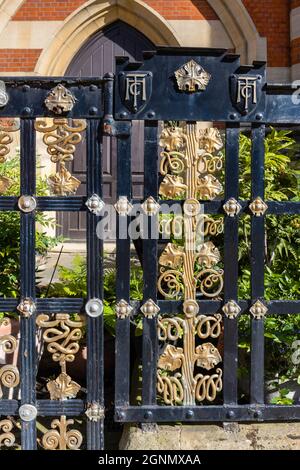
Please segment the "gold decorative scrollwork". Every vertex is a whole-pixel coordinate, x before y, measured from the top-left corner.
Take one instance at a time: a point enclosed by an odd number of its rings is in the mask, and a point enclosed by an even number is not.
[[[19,130],[19,122],[16,120],[7,119],[3,120],[4,119],[0,120],[0,163],[4,163],[10,151],[10,145],[13,141],[13,136],[11,135],[10,134]]]
[[[83,439],[82,435],[79,431],[74,429],[68,430],[69,426],[74,424],[74,420],[65,418],[67,416],[61,416],[60,419],[56,419],[52,421],[51,426],[52,429],[46,432],[43,436],[42,440],[42,444],[45,450],[75,450],[79,449],[82,443]]]
[[[161,219],[159,231],[170,237],[179,235],[183,242],[183,246],[173,243],[168,243],[159,260],[160,269],[157,286],[160,293],[166,298],[184,299],[183,316],[168,318],[158,317],[158,339],[166,345],[158,360],[157,389],[165,404],[191,406],[204,401],[213,402],[222,388],[222,370],[216,367],[223,361],[215,343],[209,342],[219,338],[222,331],[222,314],[208,315],[199,314],[199,307],[197,301],[197,293],[206,298],[216,298],[221,294],[223,287],[223,271],[218,265],[221,260],[220,252],[213,242],[204,238],[211,236],[217,236],[223,232],[223,221],[201,213],[199,199],[213,199],[223,191],[222,185],[214,174],[222,169],[223,161],[220,151],[223,145],[219,131],[213,128],[197,131],[196,123],[183,126],[164,129],[159,143],[164,150],[161,155],[160,172],[164,178],[160,187],[160,195],[167,198],[184,198],[184,214],[165,217]],[[209,374],[201,374],[201,369],[212,372]]]
[[[18,368],[16,366],[10,364],[4,365],[0,368],[0,399],[3,395],[2,386],[8,388],[14,388],[19,385],[20,380],[20,376]],[[11,354],[15,353],[18,345],[17,341],[15,337],[9,334],[0,337],[0,346],[5,354]],[[9,318],[3,318],[1,321],[1,326],[9,326],[10,322]]]
[[[82,137],[81,133],[86,129],[86,122],[82,120],[78,120],[74,119],[71,126],[66,118],[53,118],[53,125],[48,126],[46,121],[40,120],[35,122],[35,130],[44,134],[43,139],[44,144],[47,146],[47,151],[52,162],[58,164],[58,171],[54,174],[49,176],[48,181],[49,186],[52,193],[58,195],[67,195],[76,193],[77,190],[81,183],[78,179],[71,175],[71,174],[66,167],[66,162],[71,162],[74,158],[74,153],[78,144],[82,141]]]
[[[47,349],[52,356],[53,362],[59,362],[61,369],[60,375],[54,380],[48,382],[47,387],[51,400],[62,400],[76,397],[81,387],[67,374],[66,367],[67,362],[73,362],[76,354],[79,350],[79,342],[82,337],[82,332],[83,322],[71,320],[69,314],[56,314],[55,319],[50,320],[48,315],[39,315],[37,318],[37,325],[42,328],[46,328],[43,334],[44,341],[48,344]]]
[[[0,421],[0,447],[12,447],[15,443],[15,437],[13,433],[10,431],[12,431],[14,426],[12,422],[8,419],[6,419]]]

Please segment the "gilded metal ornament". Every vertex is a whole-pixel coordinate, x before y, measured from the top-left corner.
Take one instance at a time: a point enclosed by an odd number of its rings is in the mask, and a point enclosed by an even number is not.
[[[211,78],[211,75],[205,71],[203,67],[193,60],[186,63],[179,69],[175,73],[177,83],[179,90],[189,92],[195,92],[202,91],[206,90]]]
[[[149,299],[147,302],[142,305],[141,310],[144,315],[147,319],[154,319],[157,315],[159,313],[160,309],[152,299]]]
[[[49,111],[59,115],[72,110],[76,101],[76,100],[72,93],[61,84],[59,84],[51,90],[49,94],[45,100],[45,105]]]
[[[13,433],[10,431],[12,431],[14,426],[11,420],[7,419],[5,419],[0,421],[0,447],[12,447],[15,443],[15,437]]]
[[[211,316],[199,314],[199,306],[196,300],[199,292],[203,297],[214,298],[219,296],[223,288],[223,271],[217,266],[221,260],[220,252],[213,242],[203,238],[209,235],[219,235],[223,230],[223,220],[213,218],[201,213],[200,199],[213,199],[223,191],[222,185],[213,173],[221,171],[223,165],[222,156],[218,153],[223,145],[219,130],[210,128],[198,131],[196,124],[187,124],[186,126],[163,129],[159,145],[164,149],[161,154],[160,172],[164,178],[160,188],[160,195],[168,198],[176,196],[184,198],[183,215],[166,218],[162,217],[160,224],[160,231],[166,231],[170,236],[180,234],[184,242],[183,246],[173,243],[168,243],[159,259],[160,270],[157,287],[163,298],[183,299],[183,317],[158,317],[158,339],[165,343],[165,348],[158,361],[157,388],[166,405],[177,405],[192,406],[199,402],[215,400],[217,393],[222,390],[222,370],[216,367],[223,361],[217,347],[207,339],[217,339],[221,334],[222,315],[218,314]],[[210,375],[200,373],[198,369],[212,371]]]
[[[242,207],[239,203],[235,198],[231,198],[224,204],[223,208],[226,214],[230,217],[234,217],[238,215],[242,209]]]
[[[266,203],[259,197],[257,197],[250,205],[249,207],[252,213],[257,217],[263,216],[268,209],[268,207]]]
[[[3,195],[9,188],[12,184],[12,180],[9,178],[2,175],[0,175],[0,195]]]
[[[17,367],[11,364],[7,364],[0,367],[0,398],[4,397],[3,396],[2,386],[8,388],[14,388],[18,386],[20,382],[20,375],[19,371]],[[8,355],[13,353],[17,350],[18,344],[17,340],[12,334],[8,334],[0,337],[0,346],[3,352]],[[0,326],[9,326],[11,321],[7,318],[3,318],[0,322]]]
[[[81,133],[86,129],[86,121],[73,119],[72,122],[73,126],[69,125],[68,119],[64,118],[53,118],[53,125],[48,126],[46,121],[40,120],[35,122],[35,129],[39,132],[44,133],[43,140],[44,143],[47,147],[47,151],[52,162],[58,164],[58,171],[48,177],[48,183],[51,193],[61,196],[75,194],[81,182],[70,173],[66,167],[66,163],[72,161],[74,158],[74,153],[78,144],[82,141],[82,137]]]
[[[121,319],[125,319],[129,317],[130,316],[133,309],[128,302],[122,299],[116,304],[116,314],[117,318]]]
[[[29,422],[33,421],[37,416],[37,409],[34,405],[28,404],[24,404],[20,406],[19,411],[19,415],[22,420],[22,421]]]
[[[89,420],[93,422],[97,422],[104,419],[105,417],[105,408],[97,402],[93,402],[89,404],[88,403],[87,409],[85,413]]]
[[[83,439],[82,435],[79,431],[74,429],[68,430],[68,426],[74,425],[74,419],[69,419],[65,416],[61,416],[60,419],[56,419],[52,421],[51,426],[52,429],[46,432],[43,436],[42,440],[42,444],[45,450],[75,450],[79,449],[82,443]]]
[[[17,310],[26,318],[28,318],[33,315],[36,309],[36,306],[34,301],[30,298],[23,298],[17,307]]]
[[[38,326],[45,329],[43,336],[43,340],[48,344],[47,349],[52,356],[53,362],[59,362],[61,369],[60,375],[54,380],[49,381],[47,385],[51,400],[62,400],[76,397],[81,387],[67,374],[66,365],[69,362],[73,362],[76,354],[79,350],[79,342],[82,337],[82,333],[83,321],[71,320],[69,314],[56,314],[54,319],[51,321],[49,315],[38,315],[36,322]]]
[[[10,151],[10,145],[13,141],[13,136],[10,134],[17,131],[20,129],[19,121],[15,119],[1,119],[0,122],[0,163],[4,163],[5,162]]]
[[[151,196],[147,199],[146,199],[142,205],[142,208],[145,214],[149,216],[153,216],[157,214],[159,212],[160,208],[160,206],[152,196]]]
[[[117,213],[121,216],[128,216],[132,210],[133,209],[133,205],[129,202],[126,196],[120,196],[117,202],[114,206],[115,208]]]
[[[32,196],[27,196],[23,195],[25,196],[21,196],[18,201],[18,206],[21,211],[25,213],[29,213],[34,211],[36,208],[37,204],[36,199]]]
[[[268,312],[268,310],[266,306],[259,300],[257,300],[254,305],[250,308],[250,311],[252,315],[255,320],[260,320],[264,319]]]
[[[96,194],[94,194],[86,201],[86,205],[90,212],[98,216],[100,215],[102,211],[105,206],[105,204],[101,198]]]
[[[225,305],[224,305],[222,309],[226,316],[228,318],[233,320],[233,319],[237,318],[237,317],[241,311],[241,309],[237,303],[235,301],[231,300]]]

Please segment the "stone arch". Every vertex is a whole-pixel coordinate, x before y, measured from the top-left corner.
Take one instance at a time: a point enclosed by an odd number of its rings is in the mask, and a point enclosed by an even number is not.
[[[174,30],[163,17],[141,0],[111,0],[107,1],[99,0],[90,0],[68,17],[65,21],[48,48],[44,49],[36,65],[35,73],[42,75],[63,75],[72,59],[80,48],[86,41],[91,36],[97,31],[118,20],[122,20],[140,31],[156,45],[181,46]]]
[[[208,2],[215,11],[236,48],[236,52],[241,55],[241,59],[242,63],[250,64],[255,60],[267,61],[267,45],[266,38],[261,37],[249,13],[241,0],[207,0]]]

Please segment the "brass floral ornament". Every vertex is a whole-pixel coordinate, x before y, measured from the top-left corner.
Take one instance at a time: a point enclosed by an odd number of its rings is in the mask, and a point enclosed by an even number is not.
[[[39,315],[36,322],[38,326],[45,329],[43,336],[43,340],[48,344],[47,349],[52,356],[53,362],[59,362],[61,369],[60,375],[54,380],[49,381],[47,385],[51,400],[63,400],[76,397],[81,387],[67,374],[66,365],[69,362],[73,362],[76,354],[79,350],[79,342],[82,337],[82,332],[83,322],[79,321],[71,320],[69,314],[56,314],[52,321],[48,315]]]
[[[0,421],[0,447],[12,447],[15,443],[15,437],[13,433],[10,431],[12,431],[14,426],[11,420],[7,419],[5,419]]]
[[[223,208],[226,214],[230,217],[234,217],[238,215],[242,209],[242,207],[239,203],[235,198],[231,198],[224,204]]]
[[[133,208],[133,206],[129,201],[126,196],[120,196],[117,202],[114,206],[117,213],[121,216],[128,216],[132,210]]]
[[[231,301],[224,305],[222,309],[225,314],[226,317],[232,320],[237,318],[237,317],[241,311],[241,309],[237,303],[235,301],[231,300]]]
[[[52,162],[58,164],[58,171],[48,177],[48,183],[51,193],[61,196],[75,194],[81,182],[70,173],[66,167],[66,163],[73,161],[76,147],[82,140],[81,132],[83,132],[86,128],[86,122],[82,120],[72,120],[72,126],[68,124],[68,119],[64,118],[53,118],[53,125],[48,126],[46,121],[42,120],[36,121],[35,128],[38,132],[44,133],[43,140],[44,143],[47,147],[47,151]]]
[[[0,398],[4,397],[3,396],[2,386],[8,388],[14,388],[18,386],[20,382],[20,376],[18,368],[16,366],[9,364],[0,367]],[[0,347],[5,354],[9,355],[15,353],[18,345],[17,340],[12,334],[8,334],[6,335],[0,336]],[[9,326],[11,321],[7,318],[3,318],[0,322],[0,326]]]
[[[121,319],[125,319],[129,317],[130,316],[133,309],[128,302],[122,299],[116,304],[116,314],[117,318]]]
[[[195,123],[183,126],[163,129],[159,145],[163,148],[161,155],[160,171],[164,178],[160,187],[160,195],[164,197],[180,197],[184,199],[182,215],[167,219],[161,218],[160,231],[167,232],[170,237],[179,233],[184,241],[183,245],[168,243],[159,259],[160,270],[157,286],[160,293],[164,298],[183,299],[183,316],[169,317],[158,316],[158,339],[166,345],[158,361],[157,388],[166,405],[194,406],[197,402],[214,401],[217,395],[222,389],[222,369],[217,366],[223,361],[216,345],[210,341],[218,339],[221,334],[222,315],[199,315],[199,306],[196,300],[199,294],[204,298],[216,298],[221,294],[223,287],[223,270],[218,267],[221,258],[219,250],[212,242],[204,237],[218,235],[223,232],[223,222],[201,213],[200,199],[213,199],[221,193],[223,189],[215,174],[222,169],[223,161],[219,152],[223,145],[219,130],[210,128],[198,131]]]
[[[252,315],[255,320],[260,320],[264,319],[268,312],[268,308],[259,300],[257,300],[254,305],[250,308],[250,311]]]
[[[268,207],[266,203],[259,197],[257,197],[250,205],[249,207],[251,211],[256,217],[260,217],[263,216],[268,209]]]
[[[67,419],[66,416],[61,416],[60,419],[56,419],[52,421],[51,426],[52,429],[48,431],[43,435],[42,440],[42,445],[45,450],[75,450],[79,449],[82,443],[83,439],[82,435],[79,430],[73,429],[68,430],[68,426],[74,425],[74,419]]]
[[[56,114],[62,114],[72,110],[76,101],[76,100],[72,93],[61,84],[59,84],[51,90],[49,94],[45,100],[45,105],[49,111],[51,111]]]
[[[30,298],[23,298],[17,307],[17,310],[21,313],[23,317],[27,318],[31,317],[34,313],[36,309],[36,306],[34,301]]]
[[[152,196],[150,196],[150,197],[146,199],[142,205],[142,208],[145,214],[149,216],[153,216],[157,214],[159,212],[160,208],[160,206]]]
[[[93,422],[97,422],[104,419],[105,417],[105,409],[100,403],[96,402],[93,402],[88,404],[87,409],[85,413],[88,419]]]
[[[186,63],[179,69],[175,71],[175,75],[178,87],[180,91],[195,92],[202,91],[206,90],[211,78],[211,75],[205,71],[203,67],[193,60]]]
[[[150,319],[152,319],[156,317],[160,310],[160,309],[152,299],[149,299],[147,302],[142,305],[141,310],[145,317],[145,318]]]

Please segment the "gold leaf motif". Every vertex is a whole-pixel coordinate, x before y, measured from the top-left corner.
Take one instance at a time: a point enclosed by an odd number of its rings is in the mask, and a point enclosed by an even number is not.
[[[159,264],[162,266],[169,267],[167,268],[175,269],[179,268],[183,265],[184,249],[183,247],[178,246],[171,243],[169,243],[162,254],[159,259]]]
[[[75,398],[77,395],[81,387],[74,381],[72,381],[71,377],[65,373],[61,373],[56,379],[48,382],[47,384],[47,388],[50,394],[50,400],[61,400]]]
[[[192,92],[202,91],[206,90],[211,78],[211,75],[205,71],[203,67],[193,60],[186,63],[179,69],[175,73],[176,78],[179,90],[183,91]]]
[[[197,192],[198,198],[204,200],[206,199],[211,200],[215,198],[217,196],[222,193],[223,189],[223,186],[215,176],[209,174],[199,178],[197,182]]]
[[[75,177],[69,172],[62,163],[60,165],[59,171],[54,175],[50,175],[47,179],[51,193],[60,196],[75,194],[81,183],[82,182]]]
[[[160,186],[159,194],[164,197],[171,199],[182,196],[185,194],[187,187],[183,182],[183,178],[178,176],[172,175],[166,175],[162,182]]]
[[[209,370],[213,369],[218,363],[222,361],[222,359],[219,352],[215,346],[210,343],[206,343],[201,345],[196,348],[197,362],[198,367],[205,368],[203,369]]]
[[[72,429],[68,430],[69,426],[74,424],[74,420],[65,418],[67,416],[61,416],[60,419],[56,419],[52,421],[51,426],[52,429],[46,432],[43,436],[42,440],[42,444],[45,450],[75,450],[79,449],[82,443],[83,439],[82,434],[77,430]]]
[[[210,268],[220,262],[221,258],[220,253],[216,246],[211,242],[207,242],[205,243],[200,245],[197,250],[199,253],[196,257],[200,265],[202,265],[208,268]]]
[[[174,371],[177,369],[181,368],[182,364],[183,354],[183,349],[181,348],[176,348],[175,346],[168,344],[165,350],[160,357],[158,363],[158,367],[165,370],[170,371]]]

